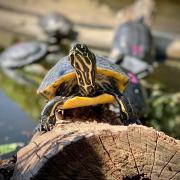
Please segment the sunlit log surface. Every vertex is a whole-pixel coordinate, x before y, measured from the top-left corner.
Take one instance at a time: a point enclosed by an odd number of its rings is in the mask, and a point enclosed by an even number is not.
[[[154,180],[159,179],[163,180],[167,179],[180,180],[180,141],[172,138],[151,128],[136,125],[124,126],[119,125],[115,126],[107,124],[92,122],[88,123],[84,122],[76,122],[58,126],[51,131],[41,135],[40,134],[36,134],[28,145],[20,150],[17,154],[17,160],[13,177],[13,179],[18,180],[21,176],[21,180],[34,179],[52,180],[61,179],[108,179],[117,180],[134,178],[135,179],[150,179]]]

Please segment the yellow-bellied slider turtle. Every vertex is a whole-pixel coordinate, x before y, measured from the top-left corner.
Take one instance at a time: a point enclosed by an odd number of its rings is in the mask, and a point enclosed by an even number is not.
[[[69,55],[60,60],[47,74],[39,87],[37,92],[42,95],[50,101],[47,104],[44,108],[41,114],[41,129],[46,131],[51,129],[50,118],[55,117],[55,113],[57,109],[62,110],[86,106],[92,106],[100,104],[112,103],[116,100],[119,105],[120,112],[121,116],[121,120],[126,124],[134,123],[138,122],[137,118],[133,111],[132,107],[128,100],[123,94],[123,92],[126,87],[128,83],[128,78],[122,71],[120,67],[110,62],[106,58],[99,56],[95,56],[93,52],[90,51],[86,45],[82,44],[76,44],[70,51]]]
[[[127,22],[119,25],[116,30],[112,46],[111,54],[110,57],[115,60],[113,61],[116,62],[120,62],[123,60],[124,56],[128,55],[144,60],[148,62],[152,62],[152,58],[154,57],[154,47],[153,40],[151,32],[148,27],[144,24],[142,19],[139,20]]]
[[[134,21],[130,21],[119,25],[115,33],[114,40],[112,46],[112,50],[111,55],[116,61],[121,60],[122,57],[123,59],[123,56],[130,55],[136,57],[140,59],[149,61],[152,60],[152,54],[154,51],[154,47],[153,40],[151,32],[148,27],[144,24],[142,20],[138,20]]]
[[[174,35],[162,32],[156,32],[151,33],[150,27],[147,26],[142,17],[141,18],[133,21],[129,21],[118,26],[114,36],[110,57],[114,63],[121,64],[122,67],[135,73],[140,75],[137,77],[142,78],[146,76],[152,72],[154,67],[156,67],[158,63],[164,62],[168,57],[168,49],[176,39]]]
[[[53,12],[55,13],[51,13],[40,18],[39,23],[41,27],[44,31],[46,33],[49,35],[49,40],[51,43],[55,43],[59,42],[62,38],[65,38],[71,36],[73,32],[73,23],[67,18],[61,14],[59,13]]]
[[[16,71],[15,70],[15,69],[22,68],[33,63],[36,63],[42,60],[52,51],[48,45],[46,43],[38,41],[32,41],[28,42],[18,43],[6,49],[0,56],[0,66],[4,73],[9,76],[9,77],[22,84],[26,84],[34,82],[32,81],[20,73]]]

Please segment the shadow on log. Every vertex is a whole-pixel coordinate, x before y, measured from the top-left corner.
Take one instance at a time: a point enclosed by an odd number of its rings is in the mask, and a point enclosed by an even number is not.
[[[13,179],[19,179],[20,176],[22,180],[31,179],[35,180],[46,179],[51,180],[78,179],[105,179],[112,180],[116,179],[120,180],[135,179],[154,179],[152,180],[159,179],[180,179],[180,141],[174,139],[161,132],[158,132],[152,128],[137,125],[123,126],[115,126],[102,123],[90,122],[91,123],[76,122],[58,126],[51,131],[43,134],[36,134],[28,145],[20,150],[17,154],[17,160],[14,172]]]

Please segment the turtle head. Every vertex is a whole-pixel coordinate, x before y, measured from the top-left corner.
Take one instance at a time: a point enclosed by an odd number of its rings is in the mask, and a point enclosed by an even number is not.
[[[84,44],[75,44],[70,51],[69,56],[70,61],[73,68],[75,69],[79,87],[80,91],[80,94],[83,96],[92,96],[95,92],[95,85],[96,67],[96,57],[92,51]]]

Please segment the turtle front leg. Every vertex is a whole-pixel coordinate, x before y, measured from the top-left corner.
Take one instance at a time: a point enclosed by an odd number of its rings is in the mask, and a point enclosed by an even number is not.
[[[120,111],[120,116],[124,124],[124,125],[135,124],[133,123],[137,124],[141,124],[140,120],[139,120],[134,112],[131,104],[127,98],[122,94],[120,93],[116,93],[118,94],[114,94],[114,96],[116,100],[119,105]]]
[[[41,113],[40,123],[40,127],[37,129],[40,131],[45,131],[45,132],[49,131],[53,129],[56,123],[56,118],[58,113],[58,119],[61,118],[63,119],[64,117],[64,110],[60,109],[57,110],[57,107],[62,104],[63,104],[64,99],[62,97],[58,96],[57,96],[54,98],[46,104],[46,105],[43,109]]]
[[[110,90],[100,90],[96,91],[100,94],[103,93],[107,93],[113,95],[116,100],[119,106],[120,114],[120,118],[122,122],[123,120],[124,125],[135,124],[133,123],[137,124],[141,124],[140,120],[137,117],[133,110],[133,108],[131,104],[127,98],[117,90],[112,90],[112,88],[110,92]]]

